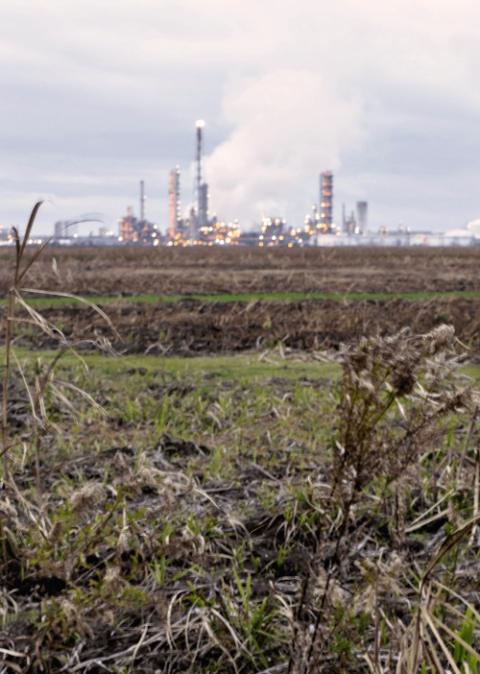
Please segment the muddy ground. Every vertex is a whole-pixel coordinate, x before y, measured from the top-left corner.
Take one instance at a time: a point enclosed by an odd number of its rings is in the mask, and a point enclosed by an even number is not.
[[[61,328],[67,337],[80,340],[100,335],[110,338],[117,350],[129,353],[207,354],[230,353],[273,346],[281,342],[287,347],[305,350],[336,348],[363,335],[391,334],[406,326],[417,332],[426,332],[439,323],[452,323],[461,339],[479,354],[480,297],[439,297],[411,300],[402,299],[353,301],[315,300],[289,301],[211,302],[189,299],[178,302],[149,304],[135,301],[135,294],[272,292],[345,291],[379,292],[446,291],[480,290],[480,248],[418,249],[345,248],[325,249],[255,249],[251,248],[211,249],[70,249],[51,248],[37,261],[25,286],[93,295],[131,295],[131,299],[110,305],[106,309],[121,337],[117,338],[95,312],[82,306],[49,308],[42,311],[46,318]],[[41,348],[53,346],[53,339],[27,326],[21,326],[20,344]],[[2,250],[0,254],[0,295],[4,295],[9,285],[12,251]]]
[[[189,300],[168,304],[164,303],[150,304],[134,303],[110,305],[106,310],[122,339],[120,340],[92,309],[79,307],[50,308],[43,311],[45,317],[60,328],[69,339],[79,340],[100,336],[110,338],[117,350],[132,353],[146,352],[179,355],[232,353],[251,349],[272,347],[281,342],[287,347],[309,351],[336,348],[361,336],[393,334],[408,325],[414,333],[424,333],[440,323],[454,324],[459,339],[472,347],[473,353],[480,353],[480,298],[439,298],[422,301],[401,300],[340,302],[331,300],[291,302],[241,302],[217,303]],[[36,333],[24,334],[19,343],[37,348],[51,347],[55,344],[50,337]]]
[[[146,248],[74,249],[52,248],[44,252],[29,276],[27,285],[39,288],[91,294],[231,293],[243,292],[320,291],[399,291],[434,290],[443,291],[480,290],[480,248],[354,248],[266,249],[240,247],[225,249],[202,248],[189,249],[167,248]],[[11,283],[13,249],[0,250],[0,294],[4,294]]]

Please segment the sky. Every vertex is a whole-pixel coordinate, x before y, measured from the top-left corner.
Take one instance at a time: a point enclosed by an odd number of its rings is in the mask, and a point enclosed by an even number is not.
[[[167,219],[167,180],[169,170],[178,163],[182,171],[182,203],[186,210],[192,199],[195,120],[205,119],[205,173],[210,186],[211,211],[228,220],[237,218],[245,231],[264,215],[284,216],[291,225],[299,225],[318,197],[318,173],[329,168],[335,175],[335,218],[339,222],[342,202],[350,212],[357,200],[368,200],[370,227],[406,225],[416,229],[450,230],[480,216],[480,48],[480,3],[466,0],[171,0],[17,0],[0,4],[0,226],[23,225],[35,200],[46,199],[37,226],[38,233],[49,233],[55,221],[97,212],[112,229],[130,204],[138,211],[138,180],[146,180],[147,216],[165,230]]]

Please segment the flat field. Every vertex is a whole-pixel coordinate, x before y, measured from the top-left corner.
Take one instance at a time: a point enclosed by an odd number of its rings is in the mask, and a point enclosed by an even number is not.
[[[215,249],[119,249],[51,249],[39,260],[28,279],[27,285],[34,288],[81,295],[105,307],[120,335],[114,335],[89,307],[69,299],[32,296],[36,305],[73,340],[88,339],[92,329],[113,341],[115,348],[123,352],[145,352],[175,355],[232,353],[282,344],[287,348],[312,351],[334,349],[363,335],[390,335],[407,325],[415,332],[425,332],[442,323],[454,325],[459,338],[475,352],[479,351],[480,289],[480,248],[416,249],[343,248],[329,249],[251,249],[247,248]],[[9,282],[8,250],[0,251],[0,291],[6,292]],[[49,347],[53,344],[47,334],[33,343],[26,330],[23,345]]]
[[[7,421],[1,440],[0,551],[0,673],[166,674],[468,674],[479,673],[480,459],[478,338],[480,249],[361,249],[324,250],[178,249],[49,250],[35,264],[24,286],[62,295],[23,293],[30,309],[17,303],[9,375],[0,397]],[[0,252],[1,373],[5,375],[6,293],[11,284],[12,250]]]
[[[35,283],[51,289],[60,287],[69,292],[101,295],[138,294],[205,294],[311,292],[399,292],[480,290],[479,274],[480,248],[369,248],[365,247],[284,249],[232,247],[227,249],[200,247],[196,248],[128,248],[95,249],[81,248],[50,248],[39,261],[31,277]],[[8,287],[8,260],[12,252],[0,248],[0,291]],[[52,259],[56,260],[59,276],[52,269]]]

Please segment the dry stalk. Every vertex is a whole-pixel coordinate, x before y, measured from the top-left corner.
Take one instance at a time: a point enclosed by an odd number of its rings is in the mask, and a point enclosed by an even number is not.
[[[451,326],[440,326],[430,333],[413,338],[406,329],[391,338],[363,339],[357,348],[345,352],[343,360],[343,375],[338,388],[338,414],[334,439],[332,443],[331,490],[325,505],[330,511],[329,519],[333,524],[328,533],[324,521],[318,530],[309,570],[304,576],[297,608],[293,650],[288,672],[313,674],[317,670],[326,646],[339,626],[332,613],[331,592],[348,558],[346,543],[358,507],[363,501],[365,509],[369,507],[366,497],[370,484],[381,484],[384,499],[389,486],[404,475],[441,434],[442,424],[451,412],[469,405],[469,390],[447,390],[441,385],[445,370],[444,355],[454,354],[455,336]],[[322,567],[320,554],[327,538],[333,547],[320,600],[312,603],[312,587]],[[378,669],[379,655],[376,647],[373,663]],[[399,542],[405,535],[405,527],[401,523],[400,534]]]
[[[25,300],[24,293],[54,295],[48,291],[22,288],[22,283],[29,271],[42,254],[50,240],[45,241],[29,258],[25,259],[27,246],[37,214],[42,203],[37,201],[31,213],[22,239],[16,228],[11,229],[15,245],[13,272],[7,295],[7,303],[4,315],[3,325],[4,343],[3,347],[4,361],[2,384],[0,455],[3,459],[3,478],[17,494],[11,473],[9,455],[15,444],[9,423],[9,410],[10,392],[14,364],[18,371],[30,406],[31,422],[31,442],[35,455],[37,496],[41,498],[42,490],[40,470],[40,452],[42,433],[46,431],[49,423],[45,402],[47,387],[64,408],[76,415],[76,409],[69,400],[68,393],[78,395],[98,410],[102,411],[100,407],[89,394],[71,383],[54,379],[55,369],[63,355],[69,350],[77,356],[74,346],[57,327],[49,322]],[[15,339],[15,326],[20,323],[28,323],[58,342],[59,349],[43,372],[36,375],[33,382],[29,382],[24,368],[17,357],[13,346]],[[78,299],[96,312],[118,336],[115,329],[107,315],[98,307],[87,300],[65,293],[55,293],[62,296]],[[0,534],[2,540],[4,559],[6,559],[4,524],[0,518]],[[17,316],[17,307],[26,312],[28,319]],[[90,343],[101,346],[98,341]]]

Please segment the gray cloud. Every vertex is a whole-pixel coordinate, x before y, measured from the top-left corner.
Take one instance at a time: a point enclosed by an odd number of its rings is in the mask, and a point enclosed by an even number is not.
[[[228,0],[96,0],[43,0],[17,0],[0,8],[0,187],[2,194],[1,224],[22,223],[35,197],[48,196],[52,201],[41,216],[39,228],[49,230],[54,220],[87,211],[104,211],[107,223],[115,223],[127,204],[135,201],[138,179],[147,179],[150,218],[166,225],[166,179],[169,168],[179,162],[184,169],[183,183],[189,192],[194,120],[203,116],[207,121],[208,176],[214,209],[227,217],[239,217],[246,227],[264,211],[284,212],[292,222],[300,222],[317,193],[317,173],[325,167],[336,170],[337,202],[369,198],[373,224],[405,223],[419,227],[455,228],[480,213],[476,187],[479,177],[480,134],[477,130],[480,100],[476,79],[479,64],[480,7],[472,1],[350,0],[317,3],[312,0]]]

